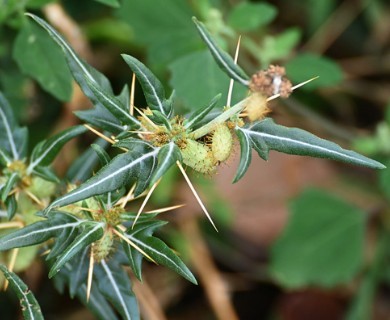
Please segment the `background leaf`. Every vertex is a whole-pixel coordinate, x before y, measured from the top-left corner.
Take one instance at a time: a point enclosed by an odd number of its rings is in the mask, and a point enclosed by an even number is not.
[[[365,214],[358,208],[320,190],[311,189],[304,192],[291,203],[290,210],[291,214],[285,230],[272,247],[271,254],[270,273],[282,285],[291,288],[296,288],[313,285],[329,287],[350,281],[361,268],[365,228]]]
[[[194,110],[201,106],[208,104],[216,93],[222,93],[221,98],[216,106],[223,106],[226,102],[229,83],[229,78],[219,68],[209,52],[206,50],[192,53],[181,58],[169,65],[169,68],[172,73],[172,77],[170,81],[171,86],[175,88],[178,98],[182,99],[187,106]],[[232,104],[236,103],[240,99],[244,97],[248,89],[240,84],[236,84],[233,91]]]
[[[239,31],[251,31],[268,24],[276,17],[277,11],[275,7],[267,3],[261,3],[241,2],[233,7],[228,17],[228,23],[235,29]]]
[[[307,53],[305,54],[300,54],[285,64],[287,75],[294,84],[302,82],[314,77],[319,76],[319,78],[302,87],[303,90],[308,90],[320,87],[333,86],[339,84],[343,78],[343,73],[337,63],[325,57],[316,55],[316,54]]]
[[[44,320],[40,307],[36,299],[33,294],[28,288],[26,284],[14,273],[10,271],[4,266],[0,264],[0,269],[3,273],[5,277],[9,282],[9,284],[12,289],[16,294],[20,302],[22,313],[25,320]]]
[[[15,41],[13,51],[13,56],[21,70],[28,75],[39,82],[42,88],[49,92],[61,101],[69,101],[72,94],[72,78],[64,58],[60,49],[56,45],[47,33],[36,25],[26,20]]]

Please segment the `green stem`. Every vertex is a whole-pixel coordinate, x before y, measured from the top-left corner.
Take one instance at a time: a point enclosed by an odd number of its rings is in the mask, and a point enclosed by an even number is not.
[[[194,140],[198,139],[215,130],[217,126],[225,122],[235,115],[239,114],[245,107],[245,106],[248,99],[247,97],[236,104],[232,107],[223,112],[222,114],[215,118],[211,121],[200,128],[196,130],[190,134],[190,138],[194,139]]]

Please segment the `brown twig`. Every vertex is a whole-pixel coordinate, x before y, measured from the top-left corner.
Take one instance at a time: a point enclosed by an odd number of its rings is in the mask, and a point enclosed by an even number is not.
[[[133,290],[138,300],[140,305],[141,313],[144,319],[149,320],[166,320],[166,318],[162,307],[158,299],[144,278],[142,283],[133,277],[132,277]]]
[[[220,273],[217,269],[213,261],[210,253],[198,227],[195,217],[191,217],[181,223],[180,227],[183,233],[188,239],[191,262],[199,277],[202,285],[209,300],[210,304],[218,319],[225,320],[234,320],[239,319],[233,307],[230,297],[228,288]]]

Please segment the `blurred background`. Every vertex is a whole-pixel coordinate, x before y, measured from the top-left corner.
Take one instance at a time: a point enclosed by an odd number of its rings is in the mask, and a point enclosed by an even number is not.
[[[238,62],[250,75],[273,64],[283,65],[294,84],[319,76],[317,80],[297,90],[287,100],[274,100],[271,104],[273,118],[279,124],[301,128],[390,165],[390,6],[388,0],[314,0],[265,1],[213,0],[98,0],[94,1],[0,0],[0,89],[10,101],[21,122],[30,128],[30,145],[53,133],[78,122],[72,111],[89,108],[90,104],[72,80],[61,52],[47,35],[22,14],[27,11],[43,17],[59,30],[81,57],[108,76],[118,93],[125,83],[131,84],[132,74],[121,58],[120,53],[133,55],[145,63],[163,82],[167,91],[176,90],[176,112],[184,114],[204,105],[219,92],[223,94],[219,108],[225,104],[229,80],[218,68],[199,37],[191,20],[192,15],[204,22],[222,48],[233,54],[240,34],[241,44]],[[267,163],[255,154],[247,175],[235,185],[231,184],[239,159],[239,147],[228,162],[212,177],[193,174],[192,179],[219,228],[218,234],[207,221],[177,170],[172,170],[155,191],[148,205],[150,209],[185,203],[183,207],[162,217],[170,222],[160,234],[178,252],[199,280],[200,286],[194,286],[167,269],[150,264],[145,265],[143,285],[134,280],[134,287],[144,319],[366,319],[390,319],[390,169],[375,171],[325,160],[271,153]],[[79,303],[57,293],[46,276],[45,266],[38,260],[21,274],[35,294],[47,319],[93,319],[92,315]],[[19,319],[17,301],[11,294],[0,292],[1,319]],[[58,172],[63,173],[86,144],[80,141],[68,147],[56,166]],[[234,88],[233,104],[247,95],[246,90],[237,83]],[[135,106],[145,107],[144,97],[137,86]],[[31,37],[38,37],[35,45],[31,47]]]

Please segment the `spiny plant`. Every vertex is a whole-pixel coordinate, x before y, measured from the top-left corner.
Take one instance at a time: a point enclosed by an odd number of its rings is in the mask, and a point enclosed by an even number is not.
[[[174,108],[174,93],[167,98],[163,85],[145,65],[131,55],[121,55],[140,83],[147,104],[145,108],[134,107],[134,92],[125,87],[119,95],[115,95],[107,78],[84,61],[80,59],[59,33],[38,16],[27,14],[48,32],[62,50],[75,80],[94,106],[92,110],[76,111],[76,116],[87,124],[69,129],[37,145],[27,162],[26,145],[27,131],[17,125],[10,107],[4,97],[0,95],[0,162],[3,167],[0,186],[2,205],[4,209],[2,228],[19,228],[0,237],[0,251],[13,250],[14,262],[18,248],[40,245],[50,269],[49,275],[62,293],[67,286],[71,297],[78,296],[100,319],[117,319],[117,314],[126,319],[139,319],[139,311],[129,278],[122,266],[129,266],[136,277],[142,279],[142,258],[171,268],[191,282],[196,283],[194,276],[176,254],[160,239],[152,234],[166,223],[157,219],[157,213],[174,208],[161,209],[141,215],[147,200],[169,168],[176,165],[183,175],[207,217],[216,229],[210,215],[197,194],[183,167],[188,166],[198,173],[212,175],[237,149],[232,146],[238,139],[240,150],[240,160],[233,182],[240,180],[245,174],[250,164],[253,149],[266,161],[270,150],[291,154],[327,158],[377,169],[385,168],[382,164],[303,130],[281,126],[268,117],[268,102],[278,97],[287,98],[293,90],[307,82],[293,86],[286,76],[284,67],[272,66],[249,77],[237,64],[238,49],[234,60],[220,48],[202,23],[195,18],[193,20],[200,35],[218,64],[232,80],[248,87],[248,96],[233,106],[228,102],[222,110],[212,112],[221,95],[216,95],[208,105],[200,107],[190,115],[176,115]],[[49,166],[66,141],[83,133],[88,129],[96,133],[100,138],[71,167],[64,179],[59,179]],[[145,195],[145,199],[137,213],[128,211],[128,201]],[[112,158],[106,150],[108,144],[115,148],[117,155]],[[96,173],[92,173],[97,158],[102,166]]]

